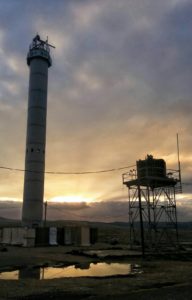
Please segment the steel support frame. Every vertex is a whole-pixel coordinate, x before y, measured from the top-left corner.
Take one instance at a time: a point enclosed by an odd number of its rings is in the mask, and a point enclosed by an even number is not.
[[[143,255],[146,250],[156,251],[160,250],[162,246],[164,247],[174,247],[174,248],[178,246],[178,238],[177,215],[176,207],[175,190],[175,186],[171,186],[163,187],[152,188],[149,186],[142,186],[138,185],[128,186],[129,212],[130,236],[130,244],[132,248],[136,245],[142,245]],[[141,224],[138,226],[139,222]]]

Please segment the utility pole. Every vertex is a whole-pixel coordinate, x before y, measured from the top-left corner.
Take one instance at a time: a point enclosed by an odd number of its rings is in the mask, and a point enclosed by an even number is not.
[[[141,190],[140,183],[139,181],[138,188],[138,192],[139,208],[140,224],[141,241],[142,251],[142,255],[144,259],[145,253],[145,246],[144,235],[143,220],[142,209],[141,194]]]
[[[180,187],[182,185],[181,178],[181,171],[180,156],[179,141],[179,136],[177,132],[177,150],[178,164],[179,177]]]
[[[45,201],[44,204],[44,227],[46,227],[47,215],[47,201]]]

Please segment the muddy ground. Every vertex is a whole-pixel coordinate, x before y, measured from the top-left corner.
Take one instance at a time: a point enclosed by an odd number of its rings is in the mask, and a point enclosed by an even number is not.
[[[6,252],[0,252],[0,272],[19,268],[39,266],[49,266],[60,263],[68,265],[71,264],[83,264],[100,261],[114,262],[118,261],[141,265],[141,273],[121,277],[119,276],[108,278],[65,278],[45,280],[28,279],[12,280],[0,280],[0,299],[32,299],[36,300],[41,299],[120,299],[149,299],[162,299],[177,300],[192,299],[192,257],[191,253],[186,251],[179,254],[167,254],[161,257],[148,255],[144,259],[137,253],[130,253],[125,246],[110,246],[107,244],[97,244],[90,247],[93,249],[112,249],[115,254],[104,258],[91,257],[82,255],[82,251],[91,249],[65,246],[37,248],[8,247]],[[115,257],[121,250],[127,251],[127,255]]]

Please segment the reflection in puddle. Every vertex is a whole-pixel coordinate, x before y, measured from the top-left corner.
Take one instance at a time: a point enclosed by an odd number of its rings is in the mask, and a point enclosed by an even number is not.
[[[140,268],[134,266],[134,265],[122,263],[92,263],[85,266],[79,267],[73,265],[66,267],[58,267],[36,268],[29,268],[18,270],[8,272],[4,272],[0,273],[0,279],[9,280],[28,279],[30,278],[42,280],[43,279],[67,278],[76,277],[104,277],[109,276],[126,275],[138,273],[140,272]]]
[[[0,279],[8,280],[12,279],[10,280],[18,280],[19,276],[19,272],[21,271],[17,270],[15,271],[4,272],[0,273]]]
[[[88,269],[75,268],[75,266],[70,266],[62,269],[60,268],[50,268],[44,269],[44,279],[54,278],[63,277],[84,277],[88,276],[89,277],[95,277],[99,276],[100,277],[116,275],[123,275],[130,274],[131,270],[131,266],[127,264],[113,263],[114,264],[99,263],[95,264],[91,263]]]
[[[19,275],[18,279],[37,279],[37,280],[41,279],[42,268],[27,268],[19,270]]]

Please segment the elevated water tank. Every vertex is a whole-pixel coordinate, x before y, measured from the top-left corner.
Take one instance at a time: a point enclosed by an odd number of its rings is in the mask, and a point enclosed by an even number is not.
[[[147,155],[146,159],[137,161],[137,175],[138,179],[143,179],[148,177],[161,178],[166,178],[166,164],[164,160],[162,159],[154,159],[152,155]]]

